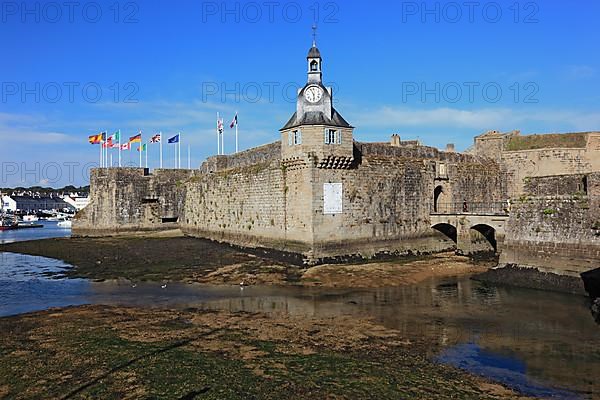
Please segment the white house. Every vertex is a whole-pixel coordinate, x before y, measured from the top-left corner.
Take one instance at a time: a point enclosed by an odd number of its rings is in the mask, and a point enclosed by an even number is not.
[[[90,201],[90,199],[87,195],[86,197],[71,193],[70,195],[66,195],[62,198],[64,201],[72,206],[78,211],[82,209],[88,205]]]
[[[13,212],[17,210],[17,204],[15,200],[9,196],[2,196],[1,200],[2,202],[2,209],[5,211],[11,211]]]

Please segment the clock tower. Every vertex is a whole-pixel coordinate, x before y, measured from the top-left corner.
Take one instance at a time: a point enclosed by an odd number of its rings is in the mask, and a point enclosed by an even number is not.
[[[333,95],[332,88],[324,86],[322,80],[323,59],[314,39],[307,56],[308,76],[306,85],[298,91],[296,111],[290,119],[281,130],[282,150],[282,160],[286,166],[314,165],[320,168],[349,168],[353,162],[353,127],[333,108]]]

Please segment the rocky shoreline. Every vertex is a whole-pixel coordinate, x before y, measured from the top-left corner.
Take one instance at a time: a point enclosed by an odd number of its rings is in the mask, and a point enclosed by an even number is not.
[[[541,271],[536,268],[524,267],[513,264],[507,264],[507,265],[496,267],[474,276],[473,279],[479,281],[494,284],[508,285],[540,290],[555,291],[579,295],[587,296],[582,279],[578,277],[560,275]]]

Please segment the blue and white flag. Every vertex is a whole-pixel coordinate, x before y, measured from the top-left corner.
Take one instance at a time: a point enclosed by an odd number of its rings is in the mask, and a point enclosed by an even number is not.
[[[168,139],[168,143],[170,144],[179,143],[180,137],[180,136],[178,133],[177,135],[173,137]]]

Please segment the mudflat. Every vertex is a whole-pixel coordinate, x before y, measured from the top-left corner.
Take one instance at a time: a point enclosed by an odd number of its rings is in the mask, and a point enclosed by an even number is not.
[[[306,268],[287,263],[259,252],[251,253],[246,250],[207,240],[185,237],[175,234],[169,235],[93,238],[58,238],[0,245],[0,251],[4,251],[60,259],[75,267],[65,273],[69,278],[85,278],[99,281],[103,280],[124,279],[132,281],[174,281],[207,284],[265,284],[337,287],[369,287],[396,286],[417,283],[430,277],[452,276],[479,273],[487,270],[492,264],[488,263],[473,263],[468,258],[456,256],[451,252],[434,255],[405,257],[388,261],[367,262],[355,264],[332,264]]]
[[[194,309],[176,310],[140,309],[97,306],[83,306],[64,309],[57,309],[0,319],[1,352],[0,375],[0,398],[23,399],[37,398],[54,399],[132,399],[149,398],[172,399],[394,399],[402,398],[421,399],[446,398],[475,399],[514,399],[520,397],[511,390],[456,369],[429,361],[427,355],[432,343],[413,342],[402,337],[398,332],[382,327],[371,321],[347,317],[319,318],[202,311]]]

